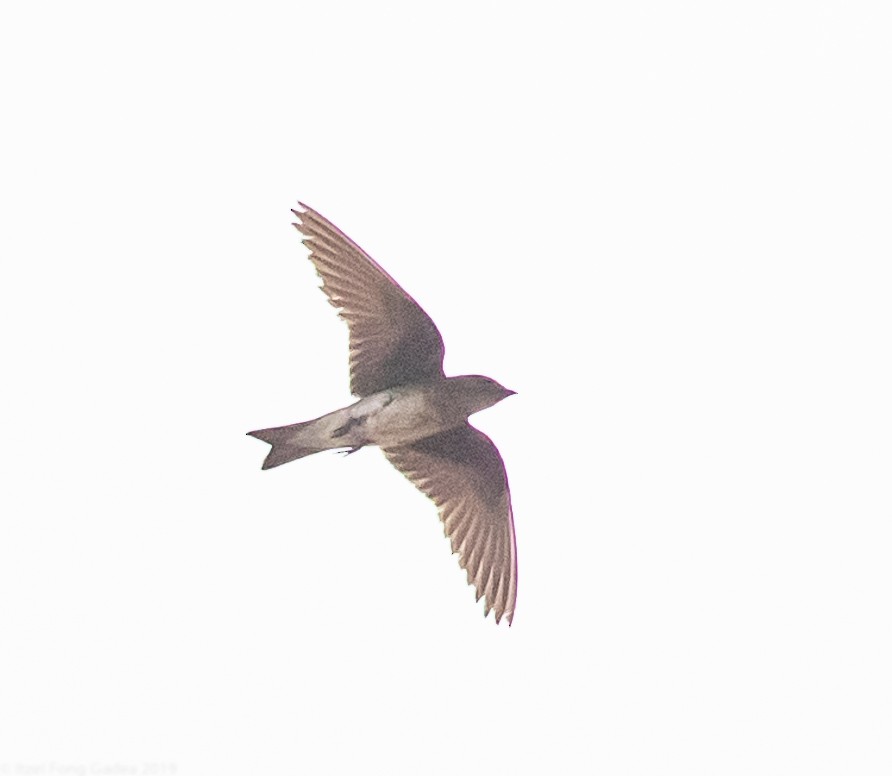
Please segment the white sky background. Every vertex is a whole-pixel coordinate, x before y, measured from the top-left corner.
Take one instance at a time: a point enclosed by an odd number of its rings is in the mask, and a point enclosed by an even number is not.
[[[2,208],[3,466],[0,529],[0,773],[150,773],[182,775],[387,773],[888,774],[891,768],[892,334],[890,27],[885,3],[800,2],[552,4],[330,4],[23,4],[5,11],[0,33],[3,79]],[[244,436],[248,430],[304,420],[348,403],[346,328],[326,302],[287,212],[299,198],[321,211],[367,249],[430,313],[447,342],[446,373],[486,373],[519,393],[473,420],[500,445],[513,490],[520,564],[518,610],[511,629],[483,618],[429,503],[372,448],[345,459],[327,453],[261,473],[266,445]]]

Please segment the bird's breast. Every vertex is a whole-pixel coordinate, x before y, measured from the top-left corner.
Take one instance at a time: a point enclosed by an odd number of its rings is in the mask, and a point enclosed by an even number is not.
[[[366,443],[386,447],[395,447],[413,442],[444,430],[466,420],[450,408],[449,403],[438,400],[436,391],[424,386],[404,386],[383,391],[363,399],[354,406],[362,422]]]

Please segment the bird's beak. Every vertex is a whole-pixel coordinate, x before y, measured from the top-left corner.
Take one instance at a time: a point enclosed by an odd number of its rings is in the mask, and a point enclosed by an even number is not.
[[[518,394],[516,393],[518,392],[509,389],[506,389],[506,397],[509,396]]]

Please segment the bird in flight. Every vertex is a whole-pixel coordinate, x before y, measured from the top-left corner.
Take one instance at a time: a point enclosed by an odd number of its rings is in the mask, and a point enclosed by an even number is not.
[[[300,210],[292,210],[310,258],[323,282],[321,288],[349,327],[350,387],[358,402],[307,422],[248,432],[271,446],[262,468],[271,468],[324,450],[346,448],[348,455],[366,446],[379,446],[387,459],[436,505],[447,537],[479,599],[484,596],[484,616],[494,609],[496,622],[513,620],[517,588],[517,558],[510,492],[503,460],[491,439],[468,423],[468,417],[516,393],[487,377],[475,375],[446,377],[443,371],[444,344],[437,327],[415,300],[371,257],[322,215],[300,202]]]

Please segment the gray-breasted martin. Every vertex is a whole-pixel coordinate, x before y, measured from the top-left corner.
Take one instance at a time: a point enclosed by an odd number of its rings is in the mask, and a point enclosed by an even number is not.
[[[367,253],[319,213],[301,203],[301,210],[293,210],[311,260],[322,279],[322,289],[349,327],[350,391],[360,399],[354,404],[307,422],[249,432],[272,446],[262,466],[265,470],[327,449],[348,448],[348,454],[370,445],[380,446],[387,459],[436,504],[447,536],[479,598],[485,596],[485,617],[493,608],[497,624],[503,616],[512,621],[517,593],[517,559],[510,493],[503,460],[491,439],[468,423],[468,416],[495,404],[514,393],[486,376],[444,376],[443,367],[444,346],[440,333],[428,315]]]

